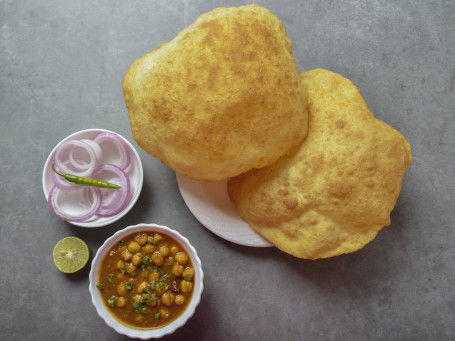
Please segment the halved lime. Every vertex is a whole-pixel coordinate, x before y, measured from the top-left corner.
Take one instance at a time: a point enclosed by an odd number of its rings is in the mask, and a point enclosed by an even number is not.
[[[87,245],[84,241],[76,237],[70,236],[62,239],[56,244],[53,250],[53,259],[56,266],[59,270],[65,273],[72,273],[76,272],[80,270],[85,266],[89,259],[89,249]]]

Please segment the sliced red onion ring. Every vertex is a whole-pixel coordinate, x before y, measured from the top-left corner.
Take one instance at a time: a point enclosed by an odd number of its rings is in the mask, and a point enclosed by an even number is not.
[[[115,190],[104,188],[100,188],[101,192],[102,202],[101,206],[103,209],[107,209],[112,206],[115,206],[121,199],[122,195],[123,195],[121,190]],[[117,185],[122,186],[122,182],[120,178],[116,177],[117,178],[109,179],[110,180],[105,179],[103,180]],[[90,198],[86,194],[84,197],[87,202],[89,202]]]
[[[97,158],[97,154],[90,145],[81,141],[77,140],[71,140],[65,142],[57,149],[55,157],[55,165],[64,173],[68,173],[84,177],[89,177],[92,175],[100,160]],[[82,148],[86,150],[89,156],[88,167],[81,171],[76,170],[78,169],[70,169],[64,162],[63,157],[68,150],[68,148],[73,148],[78,147]]]
[[[90,164],[90,163],[84,160],[79,161],[79,160],[74,158],[74,153],[77,148],[71,148],[70,152],[69,153],[69,157],[71,164],[76,170],[80,171],[84,171],[88,169]],[[95,157],[97,161],[97,163],[103,158],[103,154],[101,149],[99,145],[95,142],[93,140],[85,139],[80,140],[80,141],[87,144],[92,148],[95,153]]]
[[[111,181],[121,186],[121,189],[103,189],[102,194],[103,198],[103,202],[98,212],[98,215],[103,216],[111,216],[119,213],[128,205],[131,195],[131,189],[130,180],[126,173],[123,170],[116,166],[111,164],[107,164],[99,167],[93,176],[98,179],[106,181]],[[112,181],[111,173],[116,177]],[[103,203],[105,199],[107,203]],[[117,192],[119,193],[112,193]]]
[[[121,200],[122,192],[121,190],[114,190],[103,188],[101,188],[102,202],[102,208],[108,208],[110,204],[111,205],[112,205],[120,200]],[[110,179],[109,182],[117,185],[122,186],[122,182],[120,178],[116,178],[114,179]]]
[[[84,187],[79,190],[81,191],[73,192],[61,191],[56,185],[49,191],[48,202],[51,209],[56,216],[67,221],[79,222],[88,220],[98,212],[101,205],[101,192],[99,188],[93,187]],[[74,193],[80,194],[81,198],[88,197],[90,200],[85,203],[89,206],[79,204],[79,210],[69,209],[65,208],[65,195],[74,195]],[[69,203],[74,204],[74,199],[70,197]],[[85,191],[89,192],[84,195]],[[73,211],[79,211],[76,213]]]
[[[109,142],[113,143],[118,150],[120,155],[120,157],[113,160],[107,160],[106,164],[107,163],[113,164],[123,170],[125,170],[129,165],[131,161],[130,149],[124,140],[118,135],[114,133],[110,132],[103,132],[96,136],[94,140],[103,150],[102,143]],[[108,147],[103,147],[106,148]],[[109,153],[104,153],[107,154]]]
[[[51,169],[51,178],[55,186],[62,190],[69,191],[74,191],[82,188],[81,187],[81,186],[70,182],[63,177],[59,175],[58,175],[53,171]],[[55,166],[56,170],[61,172],[61,168],[60,170],[58,166]],[[67,165],[70,161],[69,162],[68,160],[63,163]]]

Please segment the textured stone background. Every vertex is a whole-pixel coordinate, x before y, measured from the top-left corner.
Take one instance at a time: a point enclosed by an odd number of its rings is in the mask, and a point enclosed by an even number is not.
[[[93,255],[107,237],[123,227],[142,222],[152,222],[173,227],[188,237],[199,252],[205,272],[205,289],[200,306],[190,321],[167,340],[455,340],[455,228],[454,224],[455,162],[455,3],[451,1],[318,1],[257,1],[270,9],[283,21],[293,45],[295,57],[300,71],[321,67],[337,72],[351,79],[360,89],[372,111],[405,135],[413,147],[414,161],[405,176],[402,192],[392,216],[392,224],[383,230],[374,241],[359,252],[326,260],[308,261],[293,258],[273,248],[249,248],[224,241],[206,229],[192,216],[180,196],[174,172],[138,148],[144,166],[145,182],[139,201],[129,214],[114,224],[98,229],[86,229],[68,224],[53,216],[46,203],[41,184],[42,168],[49,153],[58,142],[71,133],[88,128],[104,128],[118,132],[133,142],[121,88],[123,76],[132,61],[169,40],[204,12],[218,6],[245,4],[240,1],[163,1],[153,0],[92,1],[46,0],[12,1],[0,0],[0,282],[0,340],[123,340],[97,316],[88,291],[88,266],[77,275],[67,276],[55,269],[51,256],[53,245],[64,236],[75,235],[87,241]]]

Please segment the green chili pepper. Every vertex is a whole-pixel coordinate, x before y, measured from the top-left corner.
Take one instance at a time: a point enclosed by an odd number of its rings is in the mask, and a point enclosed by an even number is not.
[[[121,188],[121,186],[100,180],[86,177],[82,177],[70,174],[63,174],[59,172],[54,168],[54,164],[52,164],[52,168],[55,173],[65,178],[66,180],[76,184],[88,186],[92,186],[100,188],[104,188],[117,189]]]

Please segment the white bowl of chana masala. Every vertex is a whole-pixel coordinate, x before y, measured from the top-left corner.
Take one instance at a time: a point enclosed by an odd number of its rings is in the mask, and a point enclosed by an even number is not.
[[[176,231],[165,226],[153,224],[140,224],[128,227],[115,233],[99,248],[93,260],[89,278],[89,288],[93,303],[100,317],[118,333],[129,337],[143,339],[158,338],[174,332],[178,328],[184,325],[193,314],[200,301],[203,288],[203,273],[200,260],[195,249],[186,238]]]

